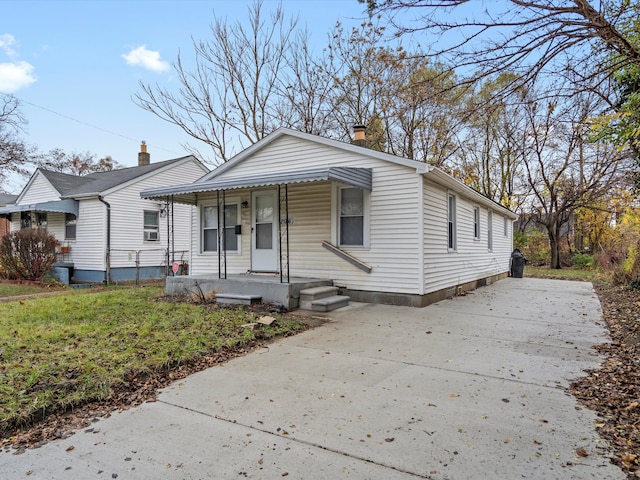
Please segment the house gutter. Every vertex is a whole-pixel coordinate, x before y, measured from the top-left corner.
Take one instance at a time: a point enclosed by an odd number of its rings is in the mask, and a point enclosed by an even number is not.
[[[102,196],[98,196],[99,201],[106,205],[107,209],[107,227],[106,250],[106,284],[109,285],[110,283],[110,258],[111,236],[111,206]]]

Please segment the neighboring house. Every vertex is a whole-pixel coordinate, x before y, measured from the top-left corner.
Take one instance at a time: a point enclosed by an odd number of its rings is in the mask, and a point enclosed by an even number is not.
[[[249,273],[268,274],[286,284],[290,276],[317,279],[329,279],[353,300],[421,306],[507,276],[509,272],[515,214],[431,165],[379,152],[360,146],[281,128],[245,150],[196,182],[144,190],[140,196],[157,201],[172,201],[197,206],[193,211],[189,276],[202,288],[207,279]],[[167,293],[179,293],[178,282],[184,286],[185,276],[167,279]],[[297,307],[297,298],[291,298],[286,307]],[[219,284],[212,288],[224,291]]]
[[[4,193],[0,193],[0,208],[5,207],[10,204],[11,204],[17,199],[17,195],[6,194]],[[10,232],[10,221],[6,218],[0,216],[0,239],[6,234]]]
[[[12,231],[23,228],[44,227],[58,239],[58,263],[53,270],[62,281],[93,282],[112,282],[148,278],[163,278],[174,261],[182,262],[189,256],[191,207],[177,204],[173,210],[168,203],[140,199],[140,190],[172,184],[177,180],[188,182],[196,180],[210,171],[194,157],[190,156],[150,164],[150,156],[143,141],[138,166],[79,176],[37,169],[13,204],[0,208],[0,214],[11,221]]]

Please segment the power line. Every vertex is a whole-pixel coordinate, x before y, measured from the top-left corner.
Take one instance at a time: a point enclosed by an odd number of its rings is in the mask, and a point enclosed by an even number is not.
[[[53,114],[91,128],[134,142],[137,144],[141,141],[120,133],[109,130],[72,117],[55,111],[46,107],[30,102],[18,97],[11,95],[12,97],[25,104],[27,104]],[[148,145],[158,150],[162,150],[174,154],[179,155],[180,153],[161,147],[154,145]],[[9,97],[10,95],[2,93],[5,97]]]

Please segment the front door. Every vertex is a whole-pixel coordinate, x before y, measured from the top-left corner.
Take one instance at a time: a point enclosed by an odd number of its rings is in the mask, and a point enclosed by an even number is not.
[[[252,192],[252,236],[251,267],[252,271],[273,272],[277,271],[278,260],[277,249],[277,195],[275,190],[264,190]]]

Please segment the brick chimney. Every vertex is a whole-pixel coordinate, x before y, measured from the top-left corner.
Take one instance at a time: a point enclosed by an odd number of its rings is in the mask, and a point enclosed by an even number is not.
[[[352,143],[359,146],[366,147],[367,145],[365,131],[366,133],[366,126],[362,125],[354,125],[353,128],[354,134],[354,138]]]
[[[147,146],[145,141],[143,140],[141,143],[140,151],[138,154],[138,166],[149,165],[150,163],[150,155],[147,151]]]

